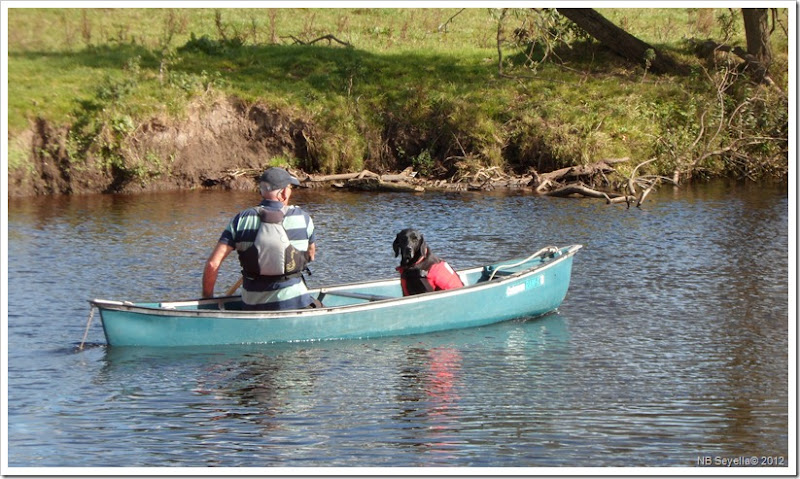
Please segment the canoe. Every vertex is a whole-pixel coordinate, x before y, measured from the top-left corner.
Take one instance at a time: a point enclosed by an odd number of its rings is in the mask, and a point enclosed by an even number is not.
[[[289,342],[343,339],[359,339],[424,333],[485,325],[516,318],[540,316],[552,312],[562,304],[569,286],[573,257],[582,245],[560,247],[546,247],[526,258],[506,261],[457,271],[465,286],[461,288],[403,297],[399,278],[311,289],[311,294],[323,302],[324,308],[270,312],[260,311],[242,311],[241,296],[231,296],[180,301],[136,302],[94,299],[89,302],[98,309],[107,343],[112,346],[187,346]]]

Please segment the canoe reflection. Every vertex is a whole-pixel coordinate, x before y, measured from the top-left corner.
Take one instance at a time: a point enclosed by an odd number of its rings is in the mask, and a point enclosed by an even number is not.
[[[257,451],[268,445],[284,447],[284,454],[273,459],[272,466],[299,460],[319,461],[329,451],[347,463],[340,451],[347,450],[355,456],[383,452],[390,457],[399,450],[414,454],[416,465],[446,465],[454,456],[474,452],[475,441],[491,427],[503,428],[513,418],[486,416],[487,401],[494,394],[524,396],[524,391],[547,379],[555,366],[545,358],[567,356],[571,348],[567,325],[562,315],[554,314],[536,319],[511,321],[485,327],[406,337],[371,340],[214,347],[157,348],[111,347],[105,351],[105,365],[94,380],[105,389],[118,389],[108,407],[120,412],[134,405],[137,411],[147,411],[147,423],[168,425],[173,433],[191,435],[202,445],[223,445],[239,450]],[[224,456],[213,460],[209,465],[225,464]],[[505,376],[517,376],[521,380],[509,381]],[[507,386],[497,389],[498,379]]]

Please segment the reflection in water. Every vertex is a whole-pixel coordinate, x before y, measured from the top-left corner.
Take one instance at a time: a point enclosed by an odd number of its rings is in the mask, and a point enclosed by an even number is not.
[[[91,348],[74,353],[87,321],[87,299],[95,297],[128,300],[196,297],[204,262],[229,217],[257,200],[254,193],[206,192],[9,199],[8,309],[9,463],[13,466],[218,466],[695,466],[698,455],[788,454],[788,200],[786,190],[727,185],[674,190],[662,187],[643,208],[626,210],[591,201],[543,198],[520,194],[371,194],[298,190],[294,199],[313,215],[317,227],[319,252],[311,282],[315,286],[396,275],[391,243],[397,230],[410,226],[423,230],[432,248],[457,268],[526,254],[545,245],[585,244],[575,261],[569,294],[557,315],[472,329],[380,340],[202,348]],[[220,289],[234,283],[239,273],[233,262],[220,274]],[[88,344],[106,343],[96,320]]]
[[[503,456],[510,455],[522,459],[539,446],[530,442],[532,436],[548,435],[559,436],[564,433],[547,420],[548,412],[556,398],[546,396],[560,376],[553,373],[563,369],[559,361],[570,354],[569,335],[562,317],[556,313],[542,318],[505,323],[504,327],[481,328],[480,341],[467,344],[460,342],[465,332],[453,332],[446,341],[429,343],[426,348],[416,344],[406,349],[404,360],[398,366],[396,393],[397,409],[394,418],[401,426],[395,439],[398,446],[412,450],[421,459],[414,465],[429,466],[450,465],[452,461],[467,458],[470,465],[504,465]],[[514,445],[504,444],[499,451],[487,437],[513,438]],[[492,407],[487,407],[484,401],[491,401]]]
[[[457,349],[436,347],[431,349],[412,347],[407,350],[406,361],[399,374],[400,386],[397,398],[402,411],[395,417],[402,423],[406,423],[398,442],[404,445],[409,445],[434,457],[434,462],[445,462],[450,456],[450,446],[456,445],[459,426],[458,407],[460,380],[461,355]]]
[[[396,464],[440,466],[467,459],[473,464],[491,465],[493,456],[480,450],[493,447],[486,436],[513,437],[521,453],[528,447],[531,434],[555,434],[557,426],[535,419],[541,412],[525,403],[541,394],[531,391],[531,384],[551,392],[559,360],[570,351],[567,329],[560,315],[554,314],[539,319],[514,321],[476,329],[381,340],[193,348],[106,348],[102,367],[93,379],[93,388],[111,393],[92,413],[96,419],[119,417],[135,409],[139,445],[151,452],[165,427],[174,442],[191,444],[189,453],[210,447],[220,453],[202,458],[205,465],[234,465],[265,448],[281,448],[281,455],[269,455],[268,464],[351,465],[355,457],[376,456]],[[551,398],[540,397],[532,401],[546,413]],[[503,407],[494,410],[482,402],[495,396]],[[397,448],[411,456],[399,460]],[[183,405],[179,409],[162,406],[177,402]],[[146,384],[163,384],[156,390]],[[506,400],[516,403],[510,410]]]

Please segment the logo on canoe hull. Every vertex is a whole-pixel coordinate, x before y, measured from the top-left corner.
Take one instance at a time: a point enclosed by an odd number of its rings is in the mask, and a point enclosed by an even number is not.
[[[513,296],[524,292],[529,289],[530,289],[544,285],[545,279],[543,275],[537,277],[531,278],[522,283],[506,287],[505,297]]]

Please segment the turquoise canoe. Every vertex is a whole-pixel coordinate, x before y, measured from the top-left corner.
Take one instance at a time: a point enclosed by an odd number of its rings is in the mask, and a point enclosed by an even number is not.
[[[231,296],[197,300],[136,303],[95,299],[89,302],[99,310],[107,343],[112,346],[184,346],[265,343],[368,338],[415,334],[485,325],[515,318],[539,316],[553,311],[562,303],[569,287],[573,257],[582,245],[573,245],[561,248],[547,247],[526,258],[457,271],[466,286],[461,288],[403,297],[399,278],[319,288],[310,291],[325,304],[323,308],[273,312],[241,311],[241,297]]]

